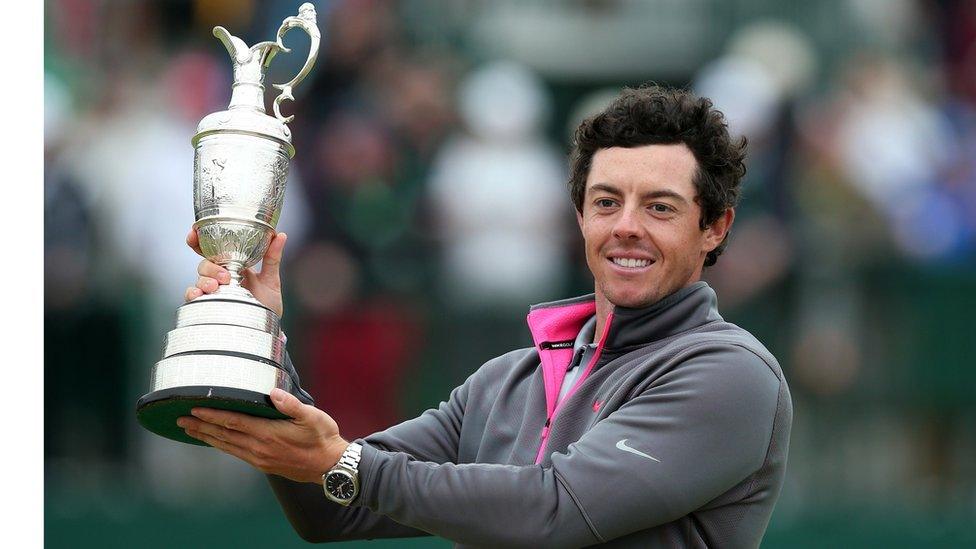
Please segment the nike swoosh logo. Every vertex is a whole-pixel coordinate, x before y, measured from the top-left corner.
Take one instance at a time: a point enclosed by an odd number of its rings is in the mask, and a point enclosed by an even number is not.
[[[638,450],[626,445],[627,439],[622,439],[616,444],[616,448],[654,461],[660,463],[660,460],[656,458]]]

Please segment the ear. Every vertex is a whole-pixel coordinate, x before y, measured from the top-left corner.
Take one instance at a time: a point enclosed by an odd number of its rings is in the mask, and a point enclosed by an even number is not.
[[[720,217],[704,230],[704,234],[703,252],[707,254],[719,246],[725,238],[732,226],[735,216],[735,212],[734,208],[728,208]]]
[[[581,233],[583,232],[583,221],[582,214],[579,210],[575,210],[576,214],[577,223]]]

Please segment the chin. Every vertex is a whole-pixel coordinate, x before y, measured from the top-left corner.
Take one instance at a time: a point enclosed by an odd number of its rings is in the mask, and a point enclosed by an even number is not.
[[[634,293],[626,292],[605,292],[608,301],[616,306],[627,308],[641,308],[649,306],[655,303],[661,299],[664,295],[659,295],[655,292]]]

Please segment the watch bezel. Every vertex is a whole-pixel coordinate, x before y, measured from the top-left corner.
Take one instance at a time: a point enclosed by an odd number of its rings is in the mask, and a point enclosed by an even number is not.
[[[335,502],[343,505],[347,505],[355,499],[359,491],[358,475],[346,468],[342,467],[338,467],[329,471],[323,475],[323,488],[325,493],[328,498]],[[336,474],[343,475],[353,483],[353,495],[348,498],[344,498],[331,492],[328,487],[328,481],[329,477]]]

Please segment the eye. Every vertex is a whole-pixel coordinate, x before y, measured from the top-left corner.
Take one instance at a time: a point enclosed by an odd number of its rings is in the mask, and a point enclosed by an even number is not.
[[[595,204],[596,206],[602,208],[611,208],[616,204],[614,200],[606,198],[596,199]]]
[[[651,205],[651,209],[654,213],[665,214],[674,212],[674,208],[669,205],[662,203],[656,203]]]

